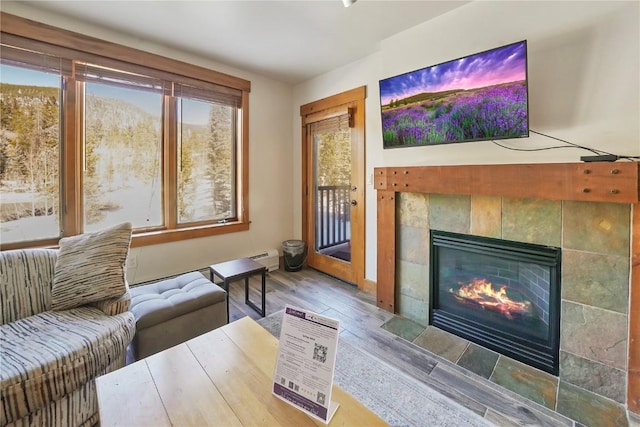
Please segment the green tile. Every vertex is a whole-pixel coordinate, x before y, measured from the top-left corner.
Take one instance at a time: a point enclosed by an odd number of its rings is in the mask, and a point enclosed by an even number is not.
[[[627,316],[610,311],[574,303],[563,300],[561,310],[561,336],[560,349],[579,356],[614,368],[625,369],[627,360],[627,329],[628,320]]]
[[[491,375],[495,367],[499,357],[497,353],[479,346],[475,344],[471,343],[457,362],[458,365],[465,368],[474,373],[488,379]]]
[[[429,195],[420,193],[410,193],[400,192],[399,195],[397,211],[397,216],[398,224],[413,227],[425,229],[429,229],[428,215],[429,207]]]
[[[607,255],[564,249],[562,256],[562,298],[570,301],[614,311],[625,314],[628,310],[629,294],[629,273],[630,269],[629,258],[615,255]]]
[[[562,351],[560,353],[560,379],[567,382],[606,397],[617,401],[621,403],[625,403],[625,394],[626,374],[624,370],[614,368]]]
[[[432,229],[444,231],[469,234],[470,230],[470,223],[471,207],[470,196],[456,195],[449,195],[431,194],[429,198],[429,223]]]
[[[429,235],[429,231],[430,230],[402,225],[399,228],[397,235],[397,257],[402,260],[408,261],[419,264],[425,265],[429,265],[429,256],[430,252],[429,247],[430,242]]]
[[[429,267],[426,265],[418,264],[402,260],[398,260],[396,264],[397,288],[396,293],[407,295],[425,302],[428,306],[429,298]]]
[[[617,255],[625,257],[629,257],[630,237],[630,204],[583,202],[573,202],[565,201],[563,205],[563,247],[567,248],[599,253]]]
[[[469,344],[468,341],[459,337],[434,327],[430,326],[416,338],[413,342],[417,345],[430,351],[454,363],[458,360]]]
[[[404,294],[399,294],[396,300],[396,309],[398,314],[420,325],[424,328],[428,325],[428,301],[421,300]]]
[[[386,330],[396,335],[409,341],[412,341],[424,331],[425,327],[411,320],[404,318],[400,316],[395,316],[381,326],[381,327]]]
[[[502,236],[502,197],[477,196],[471,196],[471,234],[481,236],[499,238]]]
[[[576,386],[570,384],[564,381],[560,381],[558,395],[558,402],[556,411],[575,420],[588,426],[607,427],[628,427],[628,423],[625,409],[621,406],[610,400]]]
[[[490,380],[510,390],[551,409],[555,409],[558,379],[547,373],[528,366],[524,364],[503,356],[500,356]]]
[[[561,244],[561,201],[556,201],[533,199],[526,199],[504,198],[502,215],[503,217],[503,238],[507,240],[511,240],[537,244],[554,246],[559,247]]]

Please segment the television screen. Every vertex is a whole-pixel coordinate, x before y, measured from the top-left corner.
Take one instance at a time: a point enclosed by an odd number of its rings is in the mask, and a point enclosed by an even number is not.
[[[383,139],[384,148],[431,145],[462,142],[525,137],[529,137],[528,116],[527,54],[526,40],[504,46],[382,80],[379,81]]]

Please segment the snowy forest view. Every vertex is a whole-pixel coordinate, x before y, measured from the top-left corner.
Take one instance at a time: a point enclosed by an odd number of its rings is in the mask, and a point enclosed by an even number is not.
[[[165,220],[163,212],[163,186],[162,95],[92,83],[85,84],[84,154],[82,167],[83,213],[84,231],[92,231],[124,221],[131,221],[135,228],[162,226]],[[0,83],[0,238],[3,243],[60,237],[60,210],[62,145],[60,127],[61,113],[59,78],[57,87]],[[233,199],[235,182],[234,147],[235,108],[215,103],[179,98],[177,136],[178,149],[177,216],[179,223],[220,220],[236,215]]]

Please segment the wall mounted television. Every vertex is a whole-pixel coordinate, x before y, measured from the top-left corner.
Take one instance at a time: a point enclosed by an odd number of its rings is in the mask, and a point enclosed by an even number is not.
[[[527,63],[527,44],[525,40],[385,79],[379,81],[383,139],[384,148],[431,145],[525,137],[529,137]]]

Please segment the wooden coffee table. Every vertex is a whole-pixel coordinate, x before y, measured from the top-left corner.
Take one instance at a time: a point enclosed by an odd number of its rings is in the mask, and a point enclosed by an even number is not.
[[[223,280],[223,287],[228,295],[230,282],[236,281],[244,278],[245,282],[245,303],[251,307],[263,317],[265,316],[266,298],[266,274],[267,268],[261,264],[249,258],[243,258],[211,265],[210,267],[211,281],[214,282],[215,275]],[[261,309],[249,299],[249,277],[256,274],[261,274],[262,278],[261,294],[262,300]],[[229,320],[229,298],[227,294],[227,324]]]
[[[326,425],[272,395],[272,379],[277,356],[278,340],[247,316],[234,322],[98,378],[96,382],[101,426],[242,426],[246,425],[277,426],[322,426]],[[330,424],[334,426],[382,426],[387,424],[345,391],[334,384],[331,398],[340,405]]]

